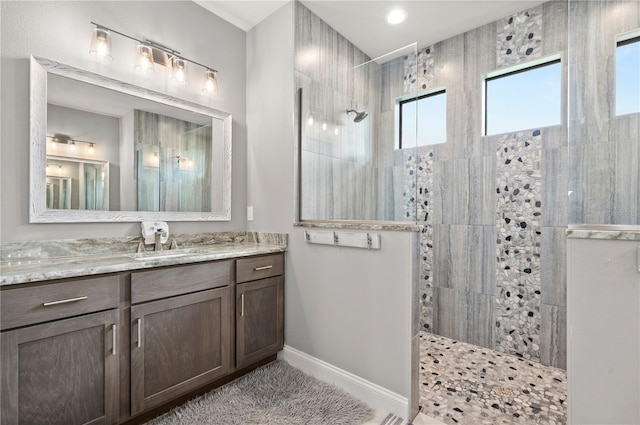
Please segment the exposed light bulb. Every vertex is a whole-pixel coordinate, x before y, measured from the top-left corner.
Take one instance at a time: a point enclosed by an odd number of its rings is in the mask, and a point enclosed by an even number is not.
[[[206,91],[210,93],[217,92],[218,90],[217,74],[216,72],[209,69],[208,68],[205,72],[205,82],[203,87],[203,91]]]
[[[50,144],[51,148],[53,149],[57,149],[58,144],[56,140],[54,139],[53,139]]]
[[[49,171],[49,164],[46,164],[46,173],[50,172]]]
[[[93,31],[93,35],[89,53],[94,56],[100,59],[111,58],[111,44],[110,33],[105,29],[96,27]]]
[[[94,154],[95,150],[94,144],[92,143],[91,142],[88,149],[88,153],[90,154]]]
[[[313,117],[309,117],[307,121],[307,122],[309,126],[313,126],[314,122],[314,121]]]
[[[71,152],[75,152],[76,149],[75,142],[71,141],[68,146],[68,150]]]
[[[137,51],[135,67],[136,70],[145,73],[150,72],[154,72],[154,64],[152,54],[152,47],[148,45],[144,44],[139,44],[136,49]]]
[[[62,172],[62,167],[60,164],[58,167],[57,173],[58,171],[58,174],[61,174]]]
[[[322,130],[325,131],[327,130],[327,124],[325,121],[322,125]]]
[[[339,129],[337,126],[334,130],[334,133],[337,137],[339,134]]]
[[[188,84],[188,77],[186,64],[185,60],[174,56],[173,60],[173,64],[172,79],[176,82],[180,84]]]

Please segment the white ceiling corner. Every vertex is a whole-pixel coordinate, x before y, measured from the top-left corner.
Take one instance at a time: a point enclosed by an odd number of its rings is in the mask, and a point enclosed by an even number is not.
[[[245,31],[248,31],[291,0],[193,0],[194,2],[220,17]]]

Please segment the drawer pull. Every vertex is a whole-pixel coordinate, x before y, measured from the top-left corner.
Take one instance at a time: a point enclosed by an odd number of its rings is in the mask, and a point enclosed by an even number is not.
[[[81,296],[83,297],[79,297],[61,300],[48,302],[43,303],[43,306],[49,306],[67,303],[75,302],[83,300],[87,300],[88,296]]]
[[[241,295],[241,311],[240,316],[243,317],[244,317],[244,307],[245,295],[243,292]]]
[[[271,269],[274,266],[272,265],[267,265],[269,266],[258,267],[254,268],[254,271],[259,271]]]
[[[116,337],[117,328],[116,324],[113,324],[112,327],[112,350],[112,354],[115,355],[117,354],[116,343],[117,345],[117,335]]]
[[[142,347],[142,318],[138,318],[137,321],[137,333],[138,331],[137,346],[138,348]]]

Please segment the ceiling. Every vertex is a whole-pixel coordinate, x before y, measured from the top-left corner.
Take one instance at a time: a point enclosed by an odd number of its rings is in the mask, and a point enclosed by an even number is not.
[[[368,55],[374,59],[400,48],[416,42],[420,47],[438,42],[544,2],[538,0],[348,0],[302,0],[303,4]],[[242,29],[247,31],[288,2],[288,0],[193,0],[198,4]],[[394,6],[406,10],[408,17],[405,22],[397,25],[386,24],[385,17]]]

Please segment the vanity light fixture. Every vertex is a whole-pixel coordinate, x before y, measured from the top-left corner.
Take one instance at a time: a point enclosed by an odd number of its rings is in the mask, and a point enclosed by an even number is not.
[[[154,73],[154,62],[152,56],[152,47],[147,44],[142,43],[138,45],[136,51],[135,69],[138,71],[148,73]]]
[[[75,142],[74,141],[70,141],[67,147],[70,152],[75,152],[76,148]]]
[[[88,152],[90,154],[94,154],[95,150],[95,148],[94,143],[90,143],[89,145]]]
[[[154,72],[154,64],[158,64],[170,68],[172,81],[179,84],[188,84],[188,77],[187,62],[200,67],[204,69],[203,78],[203,92],[213,93],[218,91],[218,71],[213,68],[194,61],[183,56],[177,51],[161,44],[145,39],[139,39],[96,23],[92,22],[90,23],[96,27],[93,31],[93,36],[90,51],[91,54],[99,57],[111,57],[111,45],[110,34],[116,34],[137,42],[136,51],[135,69],[141,72],[150,73]]]
[[[104,59],[106,58],[111,59],[111,41],[110,34],[109,30],[100,26],[96,26],[93,31],[91,44],[89,53],[94,56],[100,59]]]

